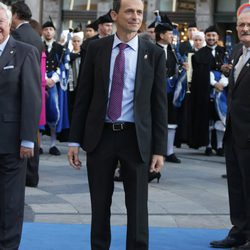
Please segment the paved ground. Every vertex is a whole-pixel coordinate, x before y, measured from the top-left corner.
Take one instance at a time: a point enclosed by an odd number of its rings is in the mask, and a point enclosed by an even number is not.
[[[183,163],[177,164],[166,163],[162,173],[162,177],[159,184],[155,182],[149,184],[149,212],[150,226],[171,227],[214,228],[230,228],[228,205],[227,186],[226,180],[221,178],[221,175],[225,173],[225,161],[223,157],[212,156],[210,157],[204,156],[203,150],[193,150],[184,146],[180,149],[175,150]],[[48,153],[48,140],[45,138],[43,147],[45,152],[41,157],[40,162],[40,182],[38,188],[26,188],[25,221],[57,223],[90,223],[90,217],[91,211],[85,163],[85,155],[82,151],[81,159],[84,165],[81,170],[77,171],[69,167],[67,160],[67,144],[60,144],[60,148],[63,154],[60,156],[50,156]],[[112,210],[112,225],[126,225],[126,218],[124,202],[124,195],[122,183],[116,183],[113,199]]]

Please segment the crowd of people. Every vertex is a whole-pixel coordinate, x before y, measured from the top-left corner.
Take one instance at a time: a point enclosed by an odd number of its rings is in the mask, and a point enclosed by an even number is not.
[[[42,139],[43,133],[50,136],[49,154],[56,156],[61,154],[56,141],[69,142],[68,158],[70,165],[80,170],[79,147],[83,148],[87,155],[87,167],[92,209],[91,243],[92,249],[109,249],[111,238],[110,223],[112,196],[114,185],[114,180],[123,181],[128,220],[127,229],[127,250],[148,250],[148,215],[147,208],[148,182],[161,177],[160,171],[165,161],[180,164],[181,161],[175,153],[175,147],[180,147],[184,143],[194,149],[205,147],[205,155],[210,156],[215,152],[219,156],[226,156],[226,161],[232,229],[224,240],[211,242],[211,247],[219,248],[250,249],[250,202],[249,162],[250,120],[249,56],[250,38],[250,13],[248,4],[243,4],[238,10],[237,29],[240,42],[233,49],[230,34],[224,46],[220,46],[220,35],[216,26],[210,26],[203,31],[194,23],[190,23],[187,28],[188,40],[181,43],[177,24],[172,22],[167,16],[155,10],[155,19],[146,29],[142,30],[144,4],[142,0],[114,0],[112,10],[86,26],[84,30],[81,25],[62,33],[57,43],[56,38],[56,28],[51,18],[41,25],[35,20],[31,19],[32,15],[30,8],[22,1],[13,3],[10,9],[0,2],[0,103],[2,119],[0,123],[0,249],[17,250],[20,243],[22,229],[25,185],[31,187],[37,187],[39,180],[39,155],[44,153]]]

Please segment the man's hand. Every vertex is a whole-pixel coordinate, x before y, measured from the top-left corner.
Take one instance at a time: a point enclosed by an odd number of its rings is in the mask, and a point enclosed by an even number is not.
[[[152,161],[150,167],[150,172],[156,171],[154,172],[159,172],[164,165],[164,156],[160,155],[153,155],[152,157]]]
[[[55,84],[54,80],[53,80],[50,78],[49,77],[46,81],[46,86],[48,86],[50,88],[54,86]]]
[[[187,62],[184,62],[182,66],[186,71],[189,70],[189,66]]]
[[[223,74],[228,75],[229,74],[231,69],[232,69],[232,64],[223,64],[221,67],[221,72],[222,70]]]
[[[69,147],[68,154],[68,160],[71,166],[76,169],[79,170],[81,166],[81,161],[79,159],[79,155],[78,157],[79,151],[79,147]]]
[[[224,87],[224,85],[218,82],[218,83],[215,84],[214,87],[216,90],[216,91],[220,92],[223,91]]]
[[[29,148],[21,146],[20,149],[20,158],[22,159],[26,158],[30,158],[34,156],[34,152],[33,148]]]

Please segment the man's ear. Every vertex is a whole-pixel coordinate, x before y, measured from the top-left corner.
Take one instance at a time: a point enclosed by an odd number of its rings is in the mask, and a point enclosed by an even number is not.
[[[117,14],[113,9],[110,13],[110,15],[113,21],[116,21],[117,17]]]

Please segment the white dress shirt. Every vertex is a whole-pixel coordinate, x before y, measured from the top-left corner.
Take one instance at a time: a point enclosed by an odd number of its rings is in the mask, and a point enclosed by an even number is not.
[[[135,82],[137,64],[138,54],[138,36],[136,36],[127,43],[128,47],[124,50],[125,56],[125,62],[124,85],[123,92],[122,107],[122,111],[121,116],[116,121],[130,122],[134,122],[133,102],[134,98]],[[111,56],[110,68],[109,85],[109,98],[110,96],[114,67],[115,59],[119,52],[118,44],[123,43],[118,37],[115,33]],[[106,113],[106,122],[112,122],[109,118]],[[109,105],[108,101],[107,110]]]

